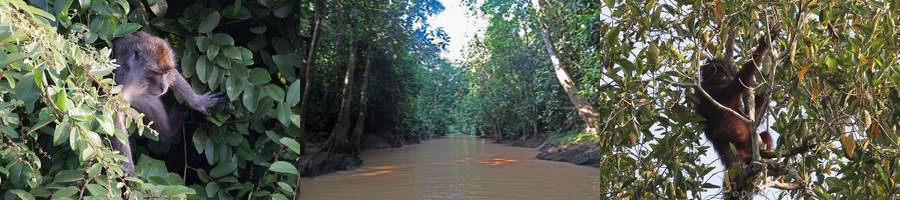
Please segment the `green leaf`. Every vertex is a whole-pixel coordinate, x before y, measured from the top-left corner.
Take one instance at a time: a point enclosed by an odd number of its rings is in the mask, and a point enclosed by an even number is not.
[[[212,61],[213,59],[214,61],[219,52],[221,48],[221,46],[215,44],[212,44],[208,45],[206,53],[208,60]]]
[[[237,98],[242,92],[244,87],[243,86],[242,82],[238,80],[238,78],[234,76],[229,76],[226,81],[225,86],[226,93],[230,101],[237,100]]]
[[[234,46],[234,40],[230,35],[223,33],[216,33],[211,36],[211,38],[212,42],[221,46]]]
[[[221,72],[221,67],[212,66],[210,69],[209,73],[207,76],[208,81],[207,79],[208,88],[211,90],[216,90],[219,84],[219,80],[223,75]]]
[[[291,120],[294,125],[298,127],[302,127],[301,125],[303,124],[301,116],[295,114],[291,116]]]
[[[62,112],[66,112],[68,110],[66,104],[67,98],[67,94],[65,89],[61,88],[59,89],[58,89],[55,95],[54,102],[54,103],[58,109]]]
[[[285,95],[285,91],[279,86],[272,84],[267,84],[265,92],[266,90],[267,95],[273,99],[277,102],[283,102],[284,100]]]
[[[190,188],[184,186],[178,185],[175,185],[171,186],[166,186],[162,191],[164,196],[182,196],[196,194],[196,193],[197,192]]]
[[[288,184],[284,182],[279,181],[277,184],[280,188],[282,191],[287,192],[293,192],[293,187]]]
[[[276,161],[270,166],[269,170],[271,171],[288,174],[297,175],[297,169],[290,163],[283,161]]]
[[[133,23],[124,23],[126,24],[119,25],[116,29],[114,33],[114,37],[121,37],[127,34],[132,33],[138,31],[138,30],[143,27],[139,24]]]
[[[16,190],[10,190],[9,192],[14,194],[23,200],[33,200],[35,199],[34,196],[27,192],[22,190],[14,189]]]
[[[88,171],[88,177],[94,177],[98,176],[102,169],[102,165],[100,163],[96,163],[91,166],[91,167]]]
[[[219,190],[219,185],[214,181],[208,183],[205,188],[207,198],[211,198],[217,194]]]
[[[1,128],[0,126],[0,131],[1,131],[7,135],[12,138],[18,138],[20,137],[17,131],[11,127],[7,126],[2,126]]]
[[[206,143],[209,139],[204,128],[199,128],[194,131],[194,133],[192,137],[193,144],[198,153],[203,153],[205,148]]]
[[[241,61],[242,59],[241,51],[237,48],[233,46],[229,46],[231,47],[226,47],[223,51],[224,54],[227,58],[238,61]]]
[[[234,163],[226,161],[222,161],[224,162],[221,162],[215,167],[210,171],[210,176],[217,178],[227,175],[231,173],[236,169],[237,165]]]
[[[69,186],[69,187],[62,188],[53,193],[50,199],[56,199],[67,198],[71,197],[80,191],[79,189],[73,186]]]
[[[221,16],[217,11],[213,11],[202,20],[198,26],[198,32],[203,33],[208,33],[212,31],[218,24],[221,18]]]
[[[278,104],[277,109],[277,117],[278,121],[282,123],[282,125],[286,126],[290,126],[291,120],[292,111],[288,105],[287,104],[287,103],[282,102]]]
[[[86,186],[89,192],[90,190],[90,194],[91,194],[95,196],[107,196],[108,192],[108,190],[102,186],[97,184],[90,184]]]
[[[288,199],[285,195],[278,193],[279,194],[275,194],[272,196],[272,200],[288,200]]]
[[[60,124],[56,126],[53,137],[52,141],[53,145],[59,145],[64,143],[68,140],[70,132],[71,132],[71,125],[67,117]]]
[[[301,154],[303,151],[302,145],[299,143],[294,139],[288,137],[284,137],[279,140],[279,142],[282,144],[286,146],[291,150],[297,154]]]
[[[201,36],[197,36],[199,37],[195,37],[196,43],[196,45],[199,51],[206,51],[208,47],[208,46],[211,42],[209,38]]]
[[[217,161],[216,157],[215,144],[210,140],[209,139],[206,143],[204,151],[204,154],[208,163],[211,165],[216,163]]]
[[[266,32],[267,28],[265,25],[260,25],[250,28],[250,31],[256,34],[260,34],[260,35]]]
[[[299,55],[295,54],[285,54],[283,55],[274,55],[273,54],[272,59],[275,63],[277,65],[280,67],[294,67],[292,68],[300,67],[301,64]]]
[[[241,53],[241,64],[247,66],[245,65],[250,65],[254,64],[253,56],[252,52],[248,49],[243,47],[239,47],[239,49]]]
[[[290,107],[294,107],[297,103],[299,103],[302,97],[302,88],[301,86],[302,84],[300,80],[295,80],[290,86],[287,92],[287,97],[286,101]]]
[[[837,64],[836,60],[832,57],[831,56],[827,56],[825,62],[825,63],[828,68],[828,69],[833,71],[837,70]]]
[[[58,172],[54,178],[53,182],[58,183],[62,183],[78,181],[84,179],[80,170],[66,170]]]
[[[270,75],[268,71],[262,68],[253,68],[250,73],[250,76],[249,81],[254,84],[256,85],[260,85],[265,84],[271,81],[271,79]]]
[[[242,102],[245,108],[252,113],[255,113],[257,105],[257,100],[255,95],[256,91],[257,90],[253,87],[247,87],[244,89],[244,93],[242,96]]]
[[[198,57],[195,67],[196,72],[198,80],[205,81],[206,79],[207,71],[210,65],[209,61],[205,58],[201,57],[199,59]]]

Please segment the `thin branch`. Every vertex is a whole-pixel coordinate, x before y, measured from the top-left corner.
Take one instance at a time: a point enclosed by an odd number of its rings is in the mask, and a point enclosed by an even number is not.
[[[784,190],[794,190],[801,189],[804,187],[800,184],[796,183],[787,183],[776,181],[765,181],[765,183],[761,186],[764,188],[769,187]]]
[[[685,87],[692,87],[698,90],[702,95],[713,103],[718,108],[735,115],[736,116],[743,121],[747,123],[751,123],[751,120],[734,110],[727,107],[723,105],[716,100],[710,95],[698,84],[678,83],[667,81],[665,82],[667,82],[674,86]]]

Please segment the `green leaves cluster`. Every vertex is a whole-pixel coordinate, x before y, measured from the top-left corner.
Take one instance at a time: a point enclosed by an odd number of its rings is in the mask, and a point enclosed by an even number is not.
[[[72,199],[79,197],[102,199],[120,197],[127,193],[139,199],[142,193],[155,191],[162,197],[181,197],[194,192],[183,186],[172,186],[159,182],[167,179],[145,180],[133,178],[122,178],[123,173],[119,163],[127,158],[110,149],[108,140],[112,138],[126,138],[124,134],[115,130],[113,123],[114,112],[125,109],[127,116],[140,122],[140,115],[128,108],[117,92],[121,89],[115,87],[111,78],[107,77],[116,66],[109,58],[111,51],[107,48],[102,49],[86,48],[73,40],[62,37],[48,22],[58,19],[20,1],[0,2],[0,35],[4,36],[0,43],[0,59],[2,63],[0,67],[0,107],[5,112],[1,118],[3,131],[0,148],[0,190],[7,191],[1,194],[5,198],[33,199],[37,198]],[[146,177],[167,177],[171,180],[182,180],[176,176],[167,175],[164,170],[162,174],[146,174]],[[133,188],[125,185],[141,186]],[[138,126],[135,130],[144,130]]]
[[[432,32],[425,26],[413,26],[443,8],[436,1],[384,2],[330,0],[297,2],[283,0],[237,1],[93,0],[31,1],[12,0],[0,2],[0,46],[0,125],[0,192],[3,198],[95,198],[99,199],[190,198],[225,198],[284,199],[298,195],[297,182],[304,168],[298,164],[308,151],[310,141],[321,141],[328,137],[314,133],[327,131],[333,124],[343,84],[362,84],[360,77],[345,83],[336,79],[346,72],[349,39],[369,49],[358,48],[359,63],[348,63],[361,68],[365,62],[373,62],[368,95],[370,117],[360,117],[368,124],[365,133],[407,139],[446,133],[446,123],[435,123],[447,118],[447,112],[432,113],[440,106],[424,104],[431,99],[419,98],[423,94],[441,94],[437,86],[420,93],[421,85],[444,81],[428,79],[426,67],[449,66],[438,57],[440,47],[431,41],[445,34]],[[165,160],[156,160],[144,145],[132,145],[138,177],[122,177],[120,164],[125,158],[110,148],[109,139],[155,140],[156,136],[139,114],[121,100],[110,73],[116,67],[109,59],[113,39],[140,30],[167,39],[177,54],[180,71],[197,92],[224,92],[229,100],[225,105],[212,109],[209,116],[189,117],[183,130],[186,149],[178,145],[159,144],[170,153],[186,155],[185,171],[169,171]],[[128,133],[116,131],[112,123],[115,111],[126,110]],[[181,96],[173,95],[175,99],[163,98],[166,105],[179,104]],[[351,111],[356,113],[360,104],[354,96]],[[316,20],[321,20],[317,37],[313,32]],[[321,40],[317,46],[310,45],[313,36]],[[305,101],[307,109],[302,112],[299,108]],[[310,58],[312,48],[320,52]]]

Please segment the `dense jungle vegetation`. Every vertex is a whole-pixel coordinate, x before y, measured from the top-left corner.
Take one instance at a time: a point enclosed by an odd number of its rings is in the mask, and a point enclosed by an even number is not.
[[[440,56],[452,38],[427,20],[445,8],[438,0],[51,0],[0,0],[0,195],[4,199],[143,199],[150,197],[204,199],[294,199],[304,191],[297,186],[301,178],[360,166],[360,150],[395,147],[449,134],[473,134],[501,141],[540,141],[553,146],[592,145],[594,167],[602,170],[601,196],[619,199],[670,199],[701,198],[703,192],[723,190],[721,182],[706,180],[721,164],[700,159],[712,152],[694,108],[702,95],[696,95],[699,67],[714,57],[745,63],[759,39],[774,27],[780,29],[762,66],[755,91],[770,94],[764,117],[751,120],[756,128],[776,135],[776,153],[785,157],[768,160],[761,166],[729,173],[729,180],[751,184],[743,191],[780,190],[783,198],[850,199],[900,199],[900,57],[900,1],[816,1],[794,0],[752,1],[650,0],[643,1],[591,0],[463,0],[463,4],[488,21],[484,33],[469,43],[462,60],[452,61]],[[117,66],[110,55],[114,39],[141,30],[166,39],[175,51],[180,72],[197,91],[225,92],[229,101],[206,114],[190,112],[176,143],[158,143],[156,133],[122,98],[111,73]],[[124,177],[120,163],[126,158],[110,147],[110,139],[131,140],[138,176]],[[113,115],[126,109],[129,127],[127,133],[113,129]],[[182,99],[169,93],[162,98],[176,110]]]

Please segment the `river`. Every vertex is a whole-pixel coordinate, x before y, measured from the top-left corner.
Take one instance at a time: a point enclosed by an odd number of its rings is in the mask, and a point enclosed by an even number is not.
[[[362,152],[361,157],[364,161],[364,166],[359,169],[335,173],[310,179],[306,177],[300,181],[300,199],[344,200],[355,199],[540,199],[600,199],[591,195],[596,193],[592,186],[597,184],[597,170],[593,168],[558,162],[539,160],[534,158],[538,151],[533,148],[514,147],[490,142],[473,136],[452,135],[445,137],[431,140],[418,144],[396,149],[373,150]]]

